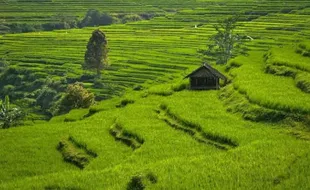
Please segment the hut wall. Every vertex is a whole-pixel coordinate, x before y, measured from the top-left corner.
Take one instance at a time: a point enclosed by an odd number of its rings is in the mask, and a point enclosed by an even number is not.
[[[219,87],[219,78],[211,77],[191,77],[190,79],[191,89],[218,89]]]

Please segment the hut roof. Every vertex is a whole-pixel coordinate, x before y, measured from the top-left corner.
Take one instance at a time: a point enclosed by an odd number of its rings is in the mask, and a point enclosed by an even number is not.
[[[185,77],[185,78],[192,77],[206,77],[211,75],[215,76],[224,80],[227,80],[227,77],[225,76],[217,70],[212,67],[209,65],[205,63],[203,65],[194,71],[190,74]]]

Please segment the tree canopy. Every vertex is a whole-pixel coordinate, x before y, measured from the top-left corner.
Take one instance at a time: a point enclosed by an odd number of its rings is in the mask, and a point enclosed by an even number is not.
[[[233,57],[239,53],[242,52],[241,44],[243,43],[245,38],[239,34],[236,34],[234,30],[235,30],[237,26],[238,16],[234,16],[234,17],[229,18],[222,21],[215,25],[214,26],[215,31],[216,29],[216,33],[209,38],[210,43],[208,45],[208,50],[203,53],[206,55],[211,56],[215,58],[217,64],[226,64],[229,60],[229,59]]]
[[[66,112],[72,109],[81,108],[87,108],[91,106],[94,102],[95,101],[94,98],[95,97],[93,93],[89,92],[83,87],[82,83],[80,83],[76,82],[76,83],[68,85],[67,89],[66,94],[61,103],[61,112]]]
[[[113,23],[113,17],[105,13],[101,13],[97,10],[93,9],[88,10],[88,11],[83,19],[79,24],[80,27],[92,26],[103,25],[109,25]]]
[[[84,64],[82,65],[83,69],[94,70],[98,71],[97,72],[98,77],[99,76],[101,75],[101,71],[104,67],[108,65],[108,46],[105,34],[101,31],[101,30],[98,29],[94,30],[90,39],[87,45],[87,49],[85,53],[84,60]]]

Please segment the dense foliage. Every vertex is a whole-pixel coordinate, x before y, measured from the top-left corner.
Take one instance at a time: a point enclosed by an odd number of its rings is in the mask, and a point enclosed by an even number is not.
[[[88,11],[83,19],[83,20],[80,21],[79,25],[80,27],[93,26],[105,25],[109,25],[113,23],[113,17],[105,13],[101,14],[98,10],[90,9]]]
[[[52,16],[49,21],[33,22],[29,23],[27,22],[15,22],[11,23],[4,20],[6,19],[2,19],[0,14],[0,34],[15,33],[20,33],[42,31],[48,31],[64,29],[69,29],[89,27],[98,26],[109,25],[118,23],[122,23],[133,22],[143,20],[148,20],[156,16],[164,15],[160,13],[142,13],[138,14],[130,13],[116,13],[110,14],[102,12],[96,9],[89,9],[83,17],[79,17],[73,14],[73,15],[68,14],[64,13],[58,13]]]
[[[223,21],[216,24],[214,26],[216,33],[209,38],[210,43],[208,43],[208,50],[204,52],[206,55],[215,57],[217,65],[218,64],[227,64],[230,59],[231,58],[239,54],[240,52],[240,46],[244,39],[244,37],[240,35],[235,33],[235,30],[237,26],[238,16],[228,18]]]
[[[0,101],[0,128],[4,128],[4,129],[17,125],[24,116],[24,115],[20,109],[16,107],[11,107],[10,103],[9,96],[5,96],[5,99],[2,101]]]
[[[94,94],[89,92],[85,89],[81,83],[73,83],[75,84],[70,84],[67,89],[66,94],[62,100],[61,103],[60,108],[61,106],[61,110],[60,112],[68,111],[72,109],[81,108],[87,108],[93,104],[94,102]]]
[[[88,42],[87,47],[84,58],[84,64],[82,65],[83,69],[96,70],[98,76],[102,75],[101,74],[101,71],[103,68],[108,66],[108,51],[107,40],[105,35],[101,30],[97,29],[92,32],[92,35]]]

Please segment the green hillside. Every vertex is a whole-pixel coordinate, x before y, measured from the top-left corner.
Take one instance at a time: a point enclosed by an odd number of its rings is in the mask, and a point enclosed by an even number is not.
[[[0,38],[0,52],[3,62],[9,65],[11,69],[1,77],[4,82],[0,86],[0,95],[10,95],[17,105],[24,107],[32,108],[38,104],[37,99],[46,87],[56,91],[61,94],[67,84],[77,81],[81,81],[96,94],[97,101],[123,94],[127,88],[132,88],[142,84],[167,81],[180,75],[184,75],[184,71],[188,68],[192,69],[201,64],[201,56],[197,52],[201,49],[205,49],[208,37],[214,33],[213,25],[218,19],[222,19],[241,11],[240,7],[233,3],[226,6],[219,6],[215,9],[211,8],[193,8],[185,6],[179,12],[160,17],[154,19],[102,27],[107,36],[109,45],[109,58],[111,66],[105,71],[101,81],[94,82],[94,75],[81,70],[87,42],[94,28],[90,28],[19,34],[6,34]],[[253,11],[249,13],[245,7],[239,23],[238,32],[253,37],[253,41],[247,43],[247,47],[251,50],[262,50],[267,51],[270,47],[288,44],[296,45],[300,41],[308,36],[309,18],[306,9],[292,11],[288,14],[281,13],[278,2],[274,2],[267,10],[259,3],[255,9],[267,11],[263,14]],[[307,1],[294,6],[308,6]],[[250,7],[255,5],[248,3],[244,4]],[[45,111],[50,109],[50,105],[46,107]],[[219,10],[227,12],[219,14]],[[43,112],[38,108],[38,112]],[[289,5],[288,1],[285,5]]]
[[[182,189],[310,189],[310,132],[310,10],[308,1],[219,1],[214,0],[196,1],[130,1],[73,1],[62,0],[44,1],[0,1],[0,22],[29,24],[34,23],[40,24],[54,22],[55,15],[64,13],[82,19],[88,9],[93,8],[113,14],[161,13],[152,19],[97,27],[0,35],[0,98],[9,95],[13,103],[19,106],[28,113],[24,126],[0,130],[0,189]],[[213,24],[237,13],[241,15],[236,32],[252,37],[245,44],[248,53],[231,59],[227,65],[216,65],[213,57],[205,57],[199,52],[206,49],[209,37],[215,33]],[[64,93],[66,86],[77,81],[82,82],[87,89],[94,93],[98,102],[89,108],[72,110],[65,115],[55,116],[49,121],[40,121],[46,116],[37,98],[47,89],[57,92],[53,102]],[[105,32],[108,41],[110,66],[102,71],[101,79],[95,79],[95,74],[81,69],[87,44],[93,30],[99,28]],[[229,83],[219,90],[193,91],[188,89],[188,79],[183,78],[202,64],[205,60],[229,78]]]

